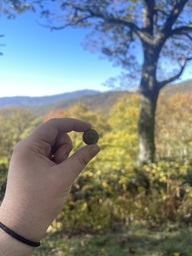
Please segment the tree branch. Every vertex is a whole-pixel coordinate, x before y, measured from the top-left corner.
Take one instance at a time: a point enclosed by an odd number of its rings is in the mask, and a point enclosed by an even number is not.
[[[162,32],[165,34],[167,34],[171,29],[173,25],[182,11],[185,5],[188,1],[189,0],[179,0],[181,1],[176,1],[176,3],[167,19],[162,29]]]
[[[77,25],[82,22],[87,20],[92,17],[90,16],[85,16],[87,17],[80,18],[76,20],[72,21],[74,22],[68,23],[62,26],[58,26],[44,25],[43,26],[51,29],[52,30],[59,30],[64,29],[68,27]]]
[[[75,5],[74,3],[70,2],[65,2],[60,6],[63,8],[67,7],[71,7],[74,11],[74,14],[72,18],[72,21],[67,23],[62,26],[53,26],[55,27],[47,26],[50,27],[52,29],[56,30],[63,29],[70,26],[76,25],[81,22],[92,18],[96,18],[104,20],[107,24],[108,23],[116,25],[122,25],[122,26],[130,28],[141,40],[146,42],[152,44],[153,40],[153,38],[147,33],[141,29],[135,24],[132,22],[121,19],[113,16],[113,15],[102,12],[97,11],[90,8],[91,7],[85,6]],[[84,17],[81,17],[81,19],[74,21],[74,16],[78,17],[78,12],[84,15]]]
[[[111,15],[104,15],[104,13],[102,13],[94,11],[87,7],[86,9],[81,8],[79,7],[75,7],[73,4],[73,8],[78,8],[78,10],[85,11],[83,12],[88,11],[89,13],[91,18],[100,18],[104,20],[109,23],[114,24],[122,25],[128,27],[136,33],[139,33],[137,32],[141,30],[134,24],[134,23],[126,21],[121,19],[115,18]]]
[[[164,16],[168,16],[168,14],[162,9],[158,6],[156,6],[155,5],[154,10],[156,13],[158,12],[164,15]]]
[[[190,34],[185,33],[182,35],[186,35],[184,36],[188,37],[188,40],[189,38],[192,42],[192,36],[188,35]]]
[[[164,80],[165,81],[158,82],[159,89],[161,89],[166,85],[174,81],[179,78],[182,74],[186,65],[187,61],[188,61],[192,60],[192,57],[187,58],[183,59],[180,70],[181,71],[177,72],[179,73],[169,78]]]
[[[192,25],[188,25],[190,26],[183,26],[176,28],[172,30],[171,35],[175,35],[186,34],[192,32]]]
[[[155,6],[155,1],[153,0],[147,1],[149,0],[144,0],[145,6],[143,10],[143,14],[144,18],[143,23],[143,30],[145,31],[152,36],[153,36],[153,19],[155,12],[154,8]]]

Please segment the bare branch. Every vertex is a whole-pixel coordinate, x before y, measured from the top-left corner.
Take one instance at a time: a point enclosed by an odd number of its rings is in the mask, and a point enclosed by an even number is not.
[[[44,27],[49,28],[52,30],[60,30],[64,29],[68,27],[77,25],[82,22],[88,20],[90,17],[91,19],[91,16],[87,16],[82,18],[77,19],[70,23],[68,23],[62,26],[55,26],[49,25],[45,25],[39,24]]]
[[[187,63],[187,61],[188,61],[192,60],[192,57],[188,57],[190,58],[184,58],[181,65],[180,70],[178,73],[179,74],[174,75],[174,76],[164,80],[165,81],[158,82],[159,89],[161,89],[168,84],[178,79],[182,74]]]
[[[187,38],[188,36],[188,40],[189,38],[192,42],[192,36],[190,36],[190,35],[186,33],[186,35],[184,32],[183,36],[184,34]]]
[[[192,32],[192,25],[188,25],[190,26],[183,26],[176,28],[172,30],[171,35],[177,35],[186,34]]]

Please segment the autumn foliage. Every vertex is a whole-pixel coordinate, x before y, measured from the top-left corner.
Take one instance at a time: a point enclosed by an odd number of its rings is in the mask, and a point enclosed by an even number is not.
[[[99,109],[94,111],[79,103],[67,109],[57,109],[47,113],[43,118],[38,120],[25,110],[11,109],[0,110],[1,132],[0,150],[1,154],[0,171],[1,196],[5,187],[5,179],[7,171],[7,160],[16,142],[26,135],[38,124],[52,118],[69,117],[76,118],[90,122],[100,135],[101,152],[86,168],[79,177],[72,188],[69,199],[62,212],[52,224],[53,230],[62,228],[95,231],[106,229],[115,229],[119,226],[129,225],[133,222],[155,226],[164,226],[169,223],[186,224],[192,223],[192,160],[191,156],[192,150],[192,93],[175,94],[168,98],[163,92],[158,101],[156,120],[156,163],[137,168],[136,162],[138,147],[138,140],[137,129],[139,106],[139,95],[121,96],[108,113]],[[74,150],[84,145],[81,134],[73,132],[69,134],[72,138]],[[4,114],[8,112],[8,119]]]

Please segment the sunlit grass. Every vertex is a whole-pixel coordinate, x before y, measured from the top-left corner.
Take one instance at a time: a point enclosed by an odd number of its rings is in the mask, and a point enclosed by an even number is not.
[[[133,227],[119,231],[96,234],[83,234],[69,235],[63,233],[65,232],[50,235],[42,242],[42,246],[35,251],[33,255],[44,256],[77,256],[75,255],[84,256],[125,256],[129,255],[156,256],[192,256],[192,228],[177,228],[171,231],[169,230],[153,230],[143,227],[133,226]]]

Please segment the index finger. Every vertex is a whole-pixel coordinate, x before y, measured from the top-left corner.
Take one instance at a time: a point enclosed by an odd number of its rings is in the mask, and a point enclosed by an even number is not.
[[[31,134],[32,139],[39,142],[39,141],[43,141],[48,143],[52,145],[55,143],[55,140],[58,134],[62,132],[67,133],[71,131],[83,132],[90,128],[91,126],[92,125],[88,123],[77,119],[69,118],[53,118],[42,124],[35,129]]]

